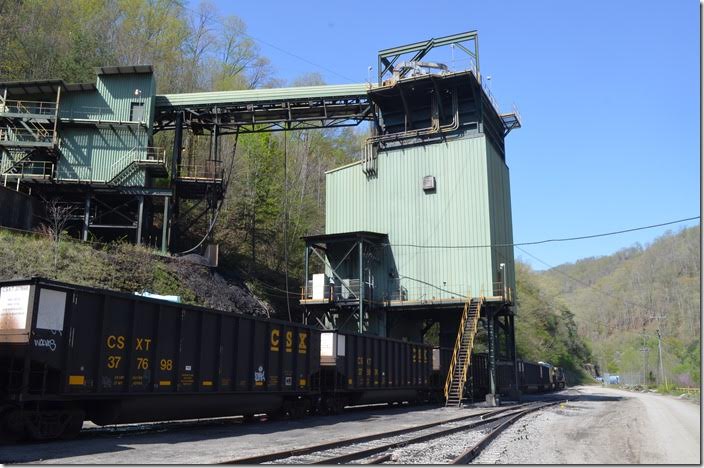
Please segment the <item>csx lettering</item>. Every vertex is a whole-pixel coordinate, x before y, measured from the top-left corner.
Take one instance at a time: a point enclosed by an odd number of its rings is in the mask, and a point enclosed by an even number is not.
[[[110,349],[124,349],[125,347],[125,337],[123,336],[119,336],[111,335],[107,337],[107,347]]]
[[[135,350],[140,350],[149,351],[151,340],[151,338],[136,338],[136,345]]]
[[[273,329],[272,328],[270,341],[271,345],[271,351],[277,351],[279,350],[280,334],[280,330],[278,329]]]
[[[293,336],[293,332],[289,331],[287,331],[286,334],[286,350],[287,352],[291,352],[292,348]]]
[[[304,354],[306,353],[307,347],[306,341],[307,337],[307,333],[301,332],[298,333],[299,337],[298,352]]]

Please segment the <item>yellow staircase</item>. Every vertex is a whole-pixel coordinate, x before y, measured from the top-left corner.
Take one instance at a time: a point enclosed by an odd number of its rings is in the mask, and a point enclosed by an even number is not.
[[[473,298],[465,304],[459,328],[453,355],[450,364],[446,380],[445,389],[446,406],[452,406],[459,407],[463,396],[463,391],[464,385],[467,379],[467,373],[470,363],[474,340],[477,330],[483,298]]]

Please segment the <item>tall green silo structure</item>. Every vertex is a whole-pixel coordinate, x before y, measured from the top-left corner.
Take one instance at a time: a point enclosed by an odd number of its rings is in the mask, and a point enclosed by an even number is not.
[[[480,327],[484,325],[492,377],[496,381],[496,367],[505,363],[515,375],[515,357],[513,295],[515,283],[509,173],[506,161],[504,137],[521,124],[516,112],[501,114],[490,92],[482,85],[476,31],[380,51],[379,56],[379,84],[367,92],[376,109],[372,136],[365,141],[360,162],[331,170],[326,175],[326,235],[308,236],[306,244],[307,279],[303,300],[311,317],[328,326],[420,342],[433,324],[439,323],[439,347],[449,349],[458,361],[463,361],[460,344],[472,340]],[[434,48],[449,45],[463,48],[473,60],[468,70],[452,71],[438,62],[420,62]],[[312,259],[320,258],[326,271],[314,271]],[[411,55],[412,61],[400,61],[406,55]]]

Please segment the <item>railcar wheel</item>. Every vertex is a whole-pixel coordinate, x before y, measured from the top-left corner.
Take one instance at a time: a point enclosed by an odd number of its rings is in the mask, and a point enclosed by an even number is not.
[[[81,430],[85,414],[81,410],[73,409],[64,409],[60,410],[25,411],[23,415],[23,422],[27,432],[33,440],[68,439],[75,437]]]

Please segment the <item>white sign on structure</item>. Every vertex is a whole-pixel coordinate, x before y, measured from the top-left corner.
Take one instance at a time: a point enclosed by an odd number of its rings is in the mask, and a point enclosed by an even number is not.
[[[40,291],[39,303],[37,315],[36,328],[58,331],[63,330],[64,317],[66,300],[66,292],[43,288]]]
[[[331,332],[322,332],[321,335],[321,346],[320,348],[321,352],[321,356],[331,357],[335,356],[334,342],[336,334]]]
[[[326,280],[325,274],[312,274],[312,299],[317,300],[321,300],[325,298],[325,278]]]
[[[0,289],[0,330],[22,330],[26,328],[29,307],[30,285],[23,285],[19,286],[5,286]]]

